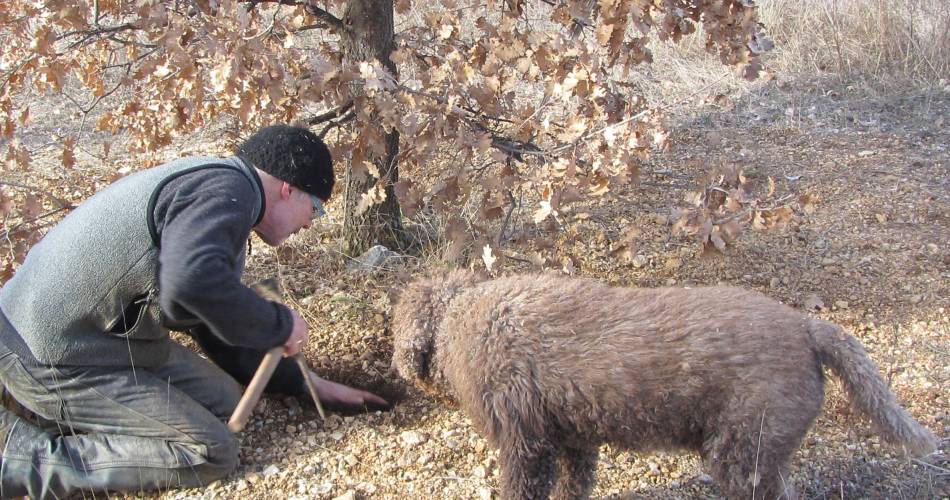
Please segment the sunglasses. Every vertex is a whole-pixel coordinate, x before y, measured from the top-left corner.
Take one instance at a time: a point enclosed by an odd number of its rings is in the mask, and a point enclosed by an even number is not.
[[[317,219],[325,215],[326,213],[322,205],[321,199],[315,195],[310,195],[312,203],[313,209],[311,216],[311,220]]]

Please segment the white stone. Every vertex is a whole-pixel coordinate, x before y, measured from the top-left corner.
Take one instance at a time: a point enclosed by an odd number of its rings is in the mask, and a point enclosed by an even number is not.
[[[393,259],[397,259],[402,257],[401,255],[388,249],[382,245],[375,245],[362,255],[356,258],[347,264],[348,270],[366,274],[371,273],[383,267]]]

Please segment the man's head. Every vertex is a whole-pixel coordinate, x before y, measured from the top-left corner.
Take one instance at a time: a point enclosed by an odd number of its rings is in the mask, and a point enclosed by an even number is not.
[[[317,215],[322,215],[322,204],[329,199],[334,183],[331,154],[325,144],[314,134],[305,128],[282,125],[274,125],[263,128],[249,138],[238,148],[237,155],[259,169],[264,186],[266,201],[265,214],[255,230],[267,244],[276,245],[300,229],[310,226],[310,221]]]
[[[250,162],[259,169],[267,173],[325,201],[329,199],[335,182],[330,151],[320,138],[305,128],[285,125],[272,125],[262,129],[250,137],[238,148],[237,155]]]

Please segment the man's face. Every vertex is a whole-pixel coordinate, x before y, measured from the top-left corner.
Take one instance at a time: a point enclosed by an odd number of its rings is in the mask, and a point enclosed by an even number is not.
[[[303,191],[283,182],[278,196],[273,200],[269,200],[262,221],[255,227],[255,231],[267,244],[275,246],[282,243],[293,234],[304,228],[309,228],[313,219],[323,214],[322,201]]]

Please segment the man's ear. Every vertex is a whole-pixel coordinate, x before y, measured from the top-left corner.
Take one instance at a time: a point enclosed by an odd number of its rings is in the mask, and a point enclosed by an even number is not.
[[[281,199],[286,200],[291,196],[293,188],[289,183],[285,181],[281,181],[280,194]]]

